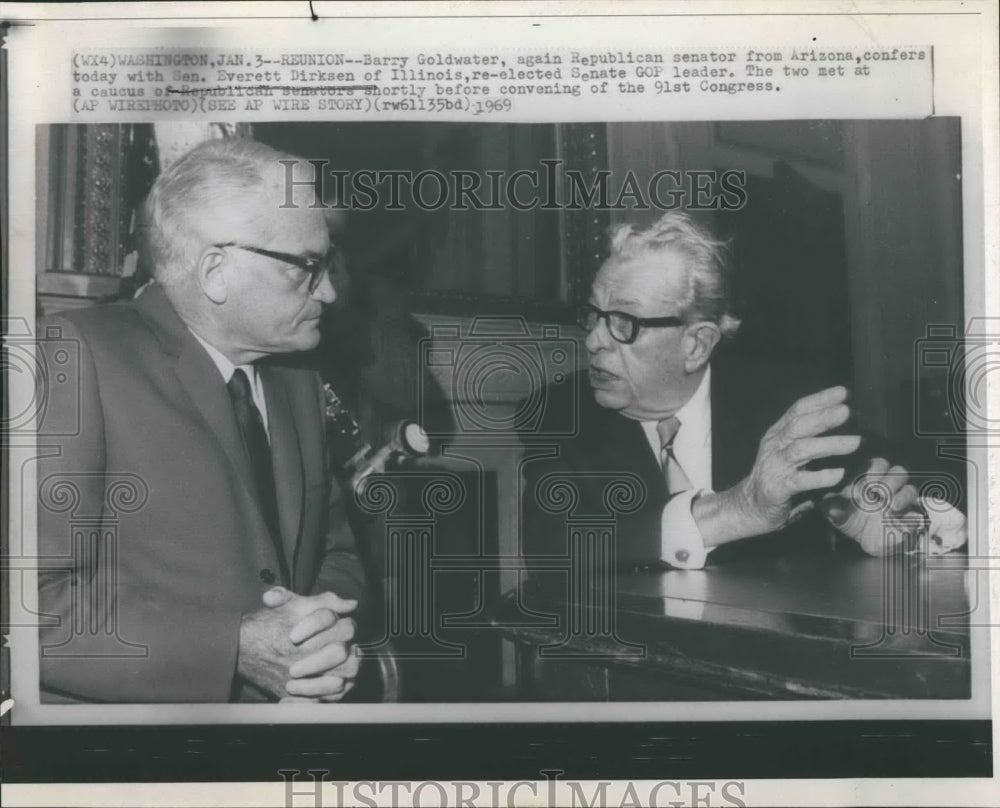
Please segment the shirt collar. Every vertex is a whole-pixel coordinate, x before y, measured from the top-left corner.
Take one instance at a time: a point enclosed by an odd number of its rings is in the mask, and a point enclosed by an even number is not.
[[[682,424],[673,443],[674,454],[692,484],[699,489],[712,490],[712,433],[711,420],[710,369],[707,370],[691,398],[674,414]],[[642,427],[653,454],[662,464],[661,443],[656,421],[642,421]]]
[[[676,451],[685,452],[687,448],[695,451],[711,446],[711,401],[710,390],[711,369],[709,366],[694,393],[675,414],[681,424],[674,446]],[[657,430],[658,421],[641,421],[643,428],[654,454],[659,455],[660,440]]]
[[[711,367],[708,366],[695,392],[688,400],[675,414],[684,429],[692,433],[700,433],[710,431],[710,421],[707,417],[710,411],[710,387]]]
[[[256,368],[251,364],[236,366],[223,354],[216,348],[192,330],[192,334],[205,349],[217,367],[225,383],[228,384],[237,368],[243,369],[252,385],[256,383]]]

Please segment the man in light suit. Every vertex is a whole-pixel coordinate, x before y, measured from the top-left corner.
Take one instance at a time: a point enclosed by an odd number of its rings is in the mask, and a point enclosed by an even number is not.
[[[42,700],[86,702],[208,702],[280,700],[337,701],[350,689],[358,668],[352,613],[366,589],[355,543],[324,455],[323,393],[317,374],[282,363],[282,355],[316,347],[322,308],[336,297],[328,273],[332,253],[322,212],[287,200],[281,154],[247,139],[203,142],[160,174],[145,204],[155,281],[133,301],[64,313],[39,324],[41,355],[53,373],[66,370],[55,353],[69,347],[77,386],[49,378],[47,406],[39,430],[39,557],[56,561],[38,574]]]
[[[601,503],[606,480],[625,475],[642,480],[642,501],[636,509],[618,516],[615,549],[616,569],[664,565],[693,570],[745,552],[793,552],[820,535],[813,517],[792,526],[812,510],[873,555],[897,549],[883,546],[882,512],[852,508],[850,490],[856,475],[845,470],[857,464],[861,435],[833,434],[850,419],[845,387],[822,387],[795,370],[761,362],[735,362],[715,355],[721,340],[734,334],[740,323],[731,312],[730,285],[720,243],[683,212],[669,212],[647,229],[624,224],[612,236],[611,253],[593,281],[590,301],[580,309],[579,324],[587,331],[588,374],[576,381],[580,404],[578,433],[560,443],[558,456],[526,463],[522,536],[526,557],[566,554],[566,521],[545,501],[544,481],[562,473],[579,488],[579,503]],[[867,482],[888,493],[889,518],[896,518],[917,504],[918,495],[904,468],[870,455],[864,469]],[[546,409],[556,417],[567,410],[556,397]]]

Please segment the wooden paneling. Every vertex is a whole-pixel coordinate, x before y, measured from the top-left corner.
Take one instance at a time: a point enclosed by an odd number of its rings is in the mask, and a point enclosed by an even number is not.
[[[37,292],[42,310],[48,312],[82,305],[118,293],[122,278],[134,272],[135,260],[132,236],[134,213],[147,192],[155,173],[156,159],[149,125],[96,124],[92,125],[55,125],[42,130],[38,136],[36,226]]]

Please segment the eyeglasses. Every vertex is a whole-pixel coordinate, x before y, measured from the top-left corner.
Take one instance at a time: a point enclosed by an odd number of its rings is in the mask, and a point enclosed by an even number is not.
[[[605,320],[610,334],[617,341],[624,344],[632,344],[637,338],[641,328],[653,328],[676,327],[685,325],[685,320],[675,316],[648,318],[642,318],[618,311],[604,311],[588,303],[580,306],[577,311],[576,323],[587,332],[594,329],[600,320]]]
[[[235,242],[212,245],[218,248],[227,248],[232,247],[290,264],[308,273],[308,294],[313,294],[320,284],[324,275],[332,269],[333,264],[336,253],[336,248],[332,246],[328,252],[322,257],[318,258],[275,251],[257,247],[240,244]]]

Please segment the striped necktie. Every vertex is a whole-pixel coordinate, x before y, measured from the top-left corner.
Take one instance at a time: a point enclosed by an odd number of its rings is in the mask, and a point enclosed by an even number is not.
[[[661,444],[661,465],[663,469],[668,493],[672,495],[692,489],[692,485],[676,457],[673,448],[674,442],[682,424],[676,416],[672,416],[657,423],[657,429]]]

